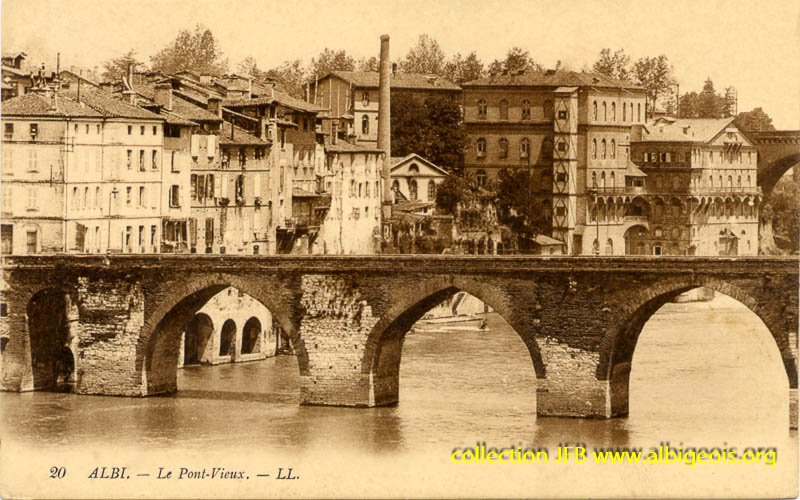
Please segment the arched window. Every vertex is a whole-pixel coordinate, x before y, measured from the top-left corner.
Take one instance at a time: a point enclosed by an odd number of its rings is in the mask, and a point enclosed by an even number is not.
[[[531,105],[530,101],[526,99],[522,101],[522,120],[530,120],[531,118]]]
[[[627,121],[627,104],[625,103],[623,103],[623,111],[622,120],[623,122]]]
[[[615,159],[616,157],[616,146],[615,139],[612,139],[611,141],[610,158]]]
[[[615,122],[616,122],[616,103],[614,102],[613,101],[611,105],[612,117],[612,121]]]
[[[411,201],[417,200],[418,193],[417,188],[417,182],[414,178],[409,181],[409,197]]]
[[[606,140],[604,139],[602,139],[601,144],[601,159],[606,159]]]
[[[592,159],[596,159],[597,157],[597,141],[598,140],[594,139],[592,141],[592,149],[591,153]]]
[[[640,102],[637,106],[637,120],[635,121],[641,121],[641,104]]]
[[[607,121],[608,118],[607,113],[607,105],[605,101],[602,103],[603,113],[603,121]]]
[[[713,182],[713,177],[711,174],[709,177],[709,187],[713,187],[714,183]]]
[[[554,111],[553,102],[550,100],[545,100],[543,104],[543,115],[545,120],[553,120],[554,116]]]
[[[601,174],[600,188],[605,189],[606,185],[606,175],[604,171]]]
[[[481,157],[485,156],[486,152],[486,140],[483,138],[479,138],[477,141],[477,157]]]
[[[598,106],[596,101],[593,101],[592,113],[593,119],[594,120],[596,121],[598,118]]]
[[[395,179],[392,183],[392,191],[394,192],[398,192],[399,190],[399,181]]]
[[[508,154],[508,140],[505,138],[501,138],[499,141],[499,154],[500,158],[507,158]]]
[[[738,176],[737,181],[737,187],[741,188],[742,186],[742,180],[741,176]]]
[[[596,172],[592,172],[592,177],[591,175],[592,181],[592,188],[596,189],[598,187],[597,182],[597,176]]]
[[[487,101],[483,99],[482,99],[478,101],[478,118],[481,119],[486,119],[487,117]]]
[[[728,178],[728,185],[729,187],[733,187],[733,180],[732,176],[729,175]]]
[[[611,188],[615,188],[615,174],[616,173],[612,172],[610,174],[610,186]]]
[[[428,184],[428,201],[435,201],[436,195],[436,185],[434,181],[430,180]]]
[[[476,181],[479,186],[485,186],[486,184],[487,178],[486,171],[482,169],[479,169],[476,173]]]
[[[499,106],[499,111],[500,119],[503,120],[508,120],[508,101],[504,99],[500,101]]]
[[[368,114],[367,116],[366,114],[362,116],[362,135],[366,135],[369,134],[369,121]]]
[[[606,255],[613,255],[613,242],[611,238],[609,238],[606,243],[605,252]]]
[[[527,158],[529,157],[530,147],[530,143],[529,139],[525,138],[523,138],[520,142],[520,158]]]

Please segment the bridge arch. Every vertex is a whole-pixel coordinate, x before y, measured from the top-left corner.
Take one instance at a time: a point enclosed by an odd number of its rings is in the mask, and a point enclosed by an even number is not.
[[[623,313],[618,321],[609,326],[600,346],[599,361],[596,371],[596,379],[608,381],[610,387],[612,412],[616,415],[626,415],[628,407],[628,392],[630,371],[633,354],[644,326],[653,314],[668,302],[682,293],[700,287],[705,287],[733,298],[746,307],[760,319],[769,331],[779,350],[787,376],[790,390],[797,390],[797,362],[791,348],[792,342],[796,342],[796,330],[792,339],[792,332],[788,332],[774,313],[769,312],[751,295],[736,285],[712,277],[698,276],[693,279],[679,278],[668,279],[657,282],[636,294],[637,299],[622,308]]]
[[[477,281],[467,277],[450,276],[430,279],[404,292],[401,297],[377,322],[368,335],[362,359],[361,373],[371,378],[379,389],[375,391],[375,404],[396,403],[399,386],[399,374],[403,343],[405,335],[416,322],[427,312],[436,305],[462,291],[479,299],[491,307],[513,328],[527,347],[536,376],[542,379],[545,375],[545,369],[534,332],[516,320],[508,301],[499,289],[489,284]]]
[[[778,182],[788,170],[797,165],[800,165],[800,152],[796,152],[771,161],[767,164],[759,168],[757,179],[758,185],[762,188],[763,199],[767,199]]]
[[[177,391],[177,358],[180,345],[180,333],[183,328],[212,297],[226,288],[233,287],[254,298],[270,311],[274,319],[292,341],[297,357],[300,375],[308,374],[308,355],[288,303],[279,298],[282,287],[280,283],[271,281],[269,275],[241,276],[224,273],[192,276],[176,285],[174,282],[160,285],[149,293],[153,296],[162,296],[151,312],[146,311],[146,319],[139,338],[136,351],[136,368],[142,375],[142,393],[146,395]]]

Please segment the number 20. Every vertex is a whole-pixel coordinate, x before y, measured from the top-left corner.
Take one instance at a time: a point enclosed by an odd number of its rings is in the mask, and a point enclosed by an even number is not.
[[[51,467],[50,472],[50,476],[48,476],[52,479],[61,479],[65,477],[66,471],[65,467],[61,466],[62,467]]]

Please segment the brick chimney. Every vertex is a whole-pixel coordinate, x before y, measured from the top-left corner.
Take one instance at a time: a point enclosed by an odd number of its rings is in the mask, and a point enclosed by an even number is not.
[[[382,171],[383,190],[384,220],[388,220],[391,214],[392,195],[390,177],[391,157],[390,93],[392,70],[390,58],[389,35],[380,36],[381,43],[379,69],[379,102],[378,125],[378,149],[384,152]]]
[[[167,110],[172,110],[173,100],[172,87],[170,83],[160,83],[155,85],[154,90],[154,100],[156,104]]]
[[[222,113],[221,98],[213,96],[209,96],[208,101],[207,108],[210,113],[216,114],[218,118],[222,119]]]

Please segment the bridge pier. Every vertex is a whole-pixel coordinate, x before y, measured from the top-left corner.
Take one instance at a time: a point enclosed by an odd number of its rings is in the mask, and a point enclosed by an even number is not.
[[[798,388],[789,388],[789,407],[790,429],[798,429]]]

